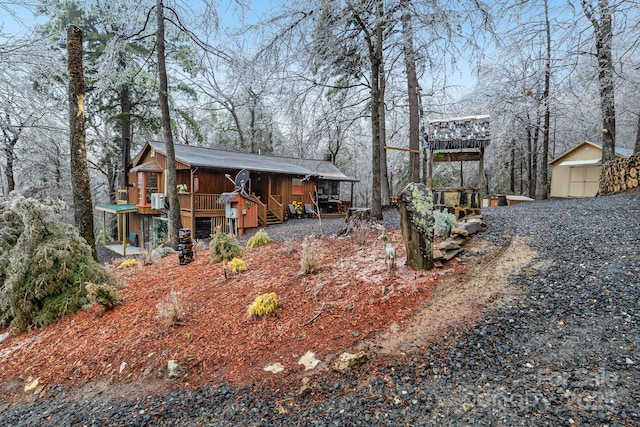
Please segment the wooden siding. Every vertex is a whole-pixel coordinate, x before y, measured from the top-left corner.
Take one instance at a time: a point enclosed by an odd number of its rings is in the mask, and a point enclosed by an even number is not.
[[[187,185],[187,192],[179,194],[183,226],[196,230],[197,225],[210,224],[211,232],[219,225],[226,232],[228,227],[225,217],[225,206],[216,202],[221,193],[235,191],[235,186],[224,174],[234,175],[239,171],[199,168],[194,172],[186,165],[176,161],[177,171],[177,183]],[[266,210],[270,210],[282,221],[288,205],[295,201],[305,204],[313,203],[316,180],[312,179],[302,181],[303,187],[303,194],[292,195],[293,178],[303,179],[299,176],[261,172],[251,172],[251,179],[247,191],[258,195],[265,206],[258,209],[261,226],[266,220]],[[140,206],[137,213],[131,214],[128,222],[129,232],[137,234],[139,239],[149,240],[149,229],[142,230],[143,221],[149,222],[150,215],[159,215],[163,212]],[[160,152],[151,157],[151,150],[146,150],[136,161],[137,166],[154,160],[162,170],[166,170],[166,157]],[[137,204],[137,187],[129,187],[127,193],[127,203]],[[158,185],[158,192],[167,194],[165,186],[166,179],[163,171],[159,176]],[[136,183],[138,178],[136,172],[129,172],[129,182]]]

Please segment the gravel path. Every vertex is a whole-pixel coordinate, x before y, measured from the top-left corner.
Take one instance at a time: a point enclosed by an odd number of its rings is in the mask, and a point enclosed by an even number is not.
[[[53,390],[53,397],[38,400],[34,403],[10,406],[0,414],[0,425],[74,425],[103,426],[178,425],[182,426],[287,425],[327,426],[332,425],[522,425],[640,426],[640,339],[638,303],[640,295],[640,194],[580,200],[549,200],[508,207],[485,208],[484,215],[489,228],[479,237],[504,247],[512,237],[524,238],[539,252],[535,267],[511,278],[511,284],[520,289],[522,297],[488,314],[473,326],[454,331],[394,364],[361,375],[331,376],[319,382],[321,390],[309,399],[281,395],[276,391],[220,387],[181,391],[158,397],[116,401],[70,399],[65,390]]]

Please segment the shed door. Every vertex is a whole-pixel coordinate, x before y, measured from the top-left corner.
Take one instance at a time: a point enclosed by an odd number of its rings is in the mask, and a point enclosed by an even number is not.
[[[599,185],[600,166],[592,166],[586,167],[582,167],[572,167],[570,170],[569,197],[594,197],[597,193]]]

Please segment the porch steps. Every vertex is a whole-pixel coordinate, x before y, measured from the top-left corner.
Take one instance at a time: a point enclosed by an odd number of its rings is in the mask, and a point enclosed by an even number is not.
[[[266,225],[271,225],[280,224],[281,222],[271,211],[267,211],[267,214]]]

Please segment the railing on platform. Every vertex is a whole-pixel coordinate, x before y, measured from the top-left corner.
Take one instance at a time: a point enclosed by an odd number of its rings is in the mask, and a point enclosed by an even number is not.
[[[258,221],[260,226],[265,227],[267,224],[267,206],[260,201],[259,200],[257,205],[258,213]]]
[[[284,210],[282,201],[283,199],[282,195],[269,195],[269,210],[277,217],[280,222],[284,222]]]
[[[212,211],[220,209],[223,210],[225,209],[225,205],[218,202],[221,194],[195,194],[194,205],[195,211]]]

